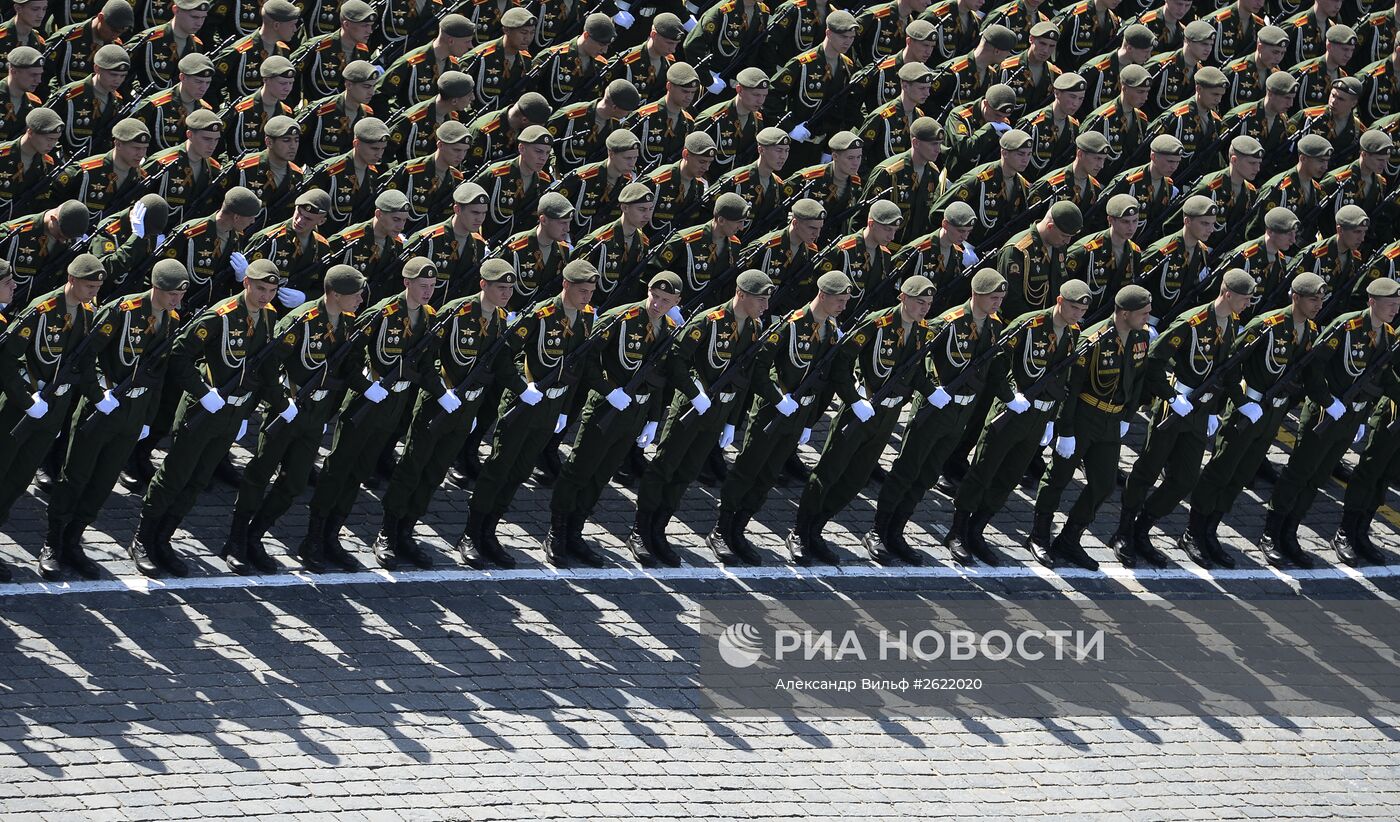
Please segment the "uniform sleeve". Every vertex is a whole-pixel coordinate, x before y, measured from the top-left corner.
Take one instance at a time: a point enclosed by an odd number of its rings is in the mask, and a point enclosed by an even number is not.
[[[869,350],[875,337],[865,329],[857,329],[848,334],[837,344],[828,371],[828,379],[836,394],[848,406],[861,399],[857,389],[855,373],[861,362],[871,354]]]
[[[787,336],[792,333],[792,323],[786,322],[766,333],[755,356],[750,372],[750,388],[753,394],[774,405],[782,399],[783,392],[777,384],[773,372],[776,358]]]
[[[184,392],[196,397],[202,396],[213,387],[207,384],[198,370],[198,361],[204,352],[207,338],[219,332],[219,317],[211,311],[206,311],[200,317],[185,328],[172,345],[169,368],[173,375],[176,383]]]
[[[1150,346],[1143,383],[1145,389],[1151,396],[1164,400],[1170,400],[1176,393],[1171,384],[1171,377],[1177,366],[1177,358],[1180,354],[1187,335],[1193,330],[1185,319],[1176,322],[1160,333]]]
[[[1096,345],[1079,357],[1074,364],[1068,367],[1069,374],[1066,383],[1066,394],[1060,408],[1055,427],[1057,435],[1065,437],[1074,437],[1077,412],[1080,403],[1076,400],[1087,379],[1089,363],[1097,353]]]

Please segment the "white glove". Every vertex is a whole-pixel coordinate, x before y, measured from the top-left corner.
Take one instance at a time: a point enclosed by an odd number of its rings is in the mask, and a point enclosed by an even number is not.
[[[306,301],[306,296],[304,292],[284,286],[278,289],[277,296],[278,300],[287,308],[294,308],[300,305]]]
[[[375,64],[371,66],[377,77],[385,74],[387,70],[383,67]]]
[[[1256,402],[1251,401],[1242,405],[1238,409],[1239,413],[1248,418],[1251,423],[1256,423],[1262,418],[1262,407]]]
[[[1203,267],[1198,274],[1198,282],[1202,282],[1206,280],[1210,275],[1210,271],[1208,267]]]
[[[807,123],[803,122],[795,127],[788,133],[792,140],[800,142],[805,141],[811,138],[812,134],[808,128]]]
[[[784,416],[790,416],[797,411],[799,404],[788,394],[784,394],[775,407],[778,412]]]
[[[1180,416],[1184,417],[1190,414],[1193,408],[1193,404],[1183,394],[1179,394],[1170,401],[1170,407],[1172,411]]]
[[[216,413],[222,409],[226,403],[220,394],[215,389],[210,389],[199,401],[202,407],[209,413]]]
[[[654,421],[651,421],[646,423],[641,433],[636,440],[637,446],[644,448],[652,444],[655,439],[657,433],[658,423]]]
[[[138,437],[138,441],[146,439],[150,435],[151,431],[149,425],[143,425],[140,433]]]
[[[474,432],[477,426],[477,420],[473,417],[469,430],[469,434]]]
[[[517,312],[507,312],[506,321],[507,324],[510,325],[515,323],[518,317]]]
[[[851,409],[856,418],[862,423],[867,421],[874,416],[874,410],[871,404],[865,399],[861,399],[851,405]]]
[[[1345,407],[1340,400],[1334,397],[1331,403],[1325,410],[1326,414],[1335,420],[1339,420],[1345,413]]]
[[[811,437],[812,429],[810,428],[804,428],[800,436],[798,443],[799,446],[807,444]]]
[[[1011,129],[1012,128],[1011,124],[997,121],[989,123],[989,124],[994,130],[999,135]]]
[[[702,389],[690,402],[694,408],[697,415],[703,415],[708,411],[712,404],[710,399]]]
[[[238,431],[235,437],[235,441],[241,440],[246,435],[248,426],[247,419],[241,421]]]
[[[1007,405],[1008,410],[1015,414],[1022,414],[1030,408],[1030,402],[1018,391],[1011,401]]]
[[[606,397],[609,404],[619,411],[625,410],[632,403],[632,398],[621,388],[614,388]]]
[[[1219,419],[1218,415],[1208,415],[1206,431],[1206,436],[1209,437],[1214,436],[1219,426]]]
[[[240,252],[233,252],[230,256],[230,263],[233,270],[236,281],[241,283],[244,280],[249,263],[246,257]]]
[[[1055,439],[1055,452],[1063,458],[1068,459],[1072,458],[1074,454],[1076,446],[1076,438],[1072,436],[1068,437],[1061,436]]]
[[[49,408],[48,404],[41,396],[39,392],[34,392],[31,396],[31,405],[25,411],[26,415],[35,419],[40,419],[45,416]]]
[[[443,410],[450,414],[454,412],[460,408],[462,404],[461,400],[454,391],[449,390],[440,395],[437,399],[437,402]]]
[[[158,234],[155,240],[155,246],[159,247],[165,244],[166,240],[166,234]]]
[[[711,71],[712,83],[706,88],[710,93],[717,95],[723,92],[726,88],[726,84],[723,78],[715,72]]]
[[[690,32],[699,22],[693,14],[682,24],[683,28],[686,32]]]
[[[1149,325],[1146,329],[1149,336],[1149,342],[1154,341],[1159,336],[1159,332],[1153,327]]]
[[[530,382],[519,396],[520,400],[529,406],[533,406],[539,403],[543,398],[543,393],[539,391],[533,382]]]
[[[1367,426],[1364,424],[1360,424],[1358,428],[1352,444],[1356,445],[1362,442],[1365,438],[1368,432]]]
[[[102,399],[95,404],[95,408],[101,413],[105,415],[111,414],[119,405],[119,400],[109,391],[104,391]]]
[[[554,433],[561,433],[568,427],[568,418],[566,414],[559,414],[557,418]]]
[[[666,316],[671,319],[675,324],[679,326],[684,324],[684,318],[678,306],[674,306],[666,312]]]
[[[1130,423],[1126,421],[1121,421],[1119,429],[1120,431],[1120,440],[1126,437],[1128,433],[1130,427]]]
[[[942,386],[938,386],[933,393],[927,396],[926,398],[930,405],[937,409],[945,408],[951,402],[952,398]]]
[[[718,444],[719,448],[724,449],[729,448],[733,444],[735,437],[735,426],[731,424],[726,424],[723,428],[720,435]]]
[[[1043,435],[1039,442],[1039,447],[1043,448],[1049,445],[1052,441],[1054,437],[1054,425],[1053,421],[1048,421],[1046,425]]]
[[[635,22],[635,17],[627,11],[623,10],[613,16],[613,22],[618,26],[625,29],[629,29]]]
[[[129,214],[129,220],[133,235],[137,238],[145,238],[145,233],[144,218],[147,212],[147,208],[142,201],[138,200],[131,208]]]
[[[278,416],[285,422],[290,423],[294,421],[298,413],[298,409],[293,399],[288,399],[287,407]]]
[[[975,248],[972,247],[971,244],[966,244],[962,257],[962,262],[965,267],[970,266],[978,262],[979,258]]]
[[[379,381],[374,381],[363,393],[364,398],[373,404],[378,404],[388,397],[389,392],[383,388]]]

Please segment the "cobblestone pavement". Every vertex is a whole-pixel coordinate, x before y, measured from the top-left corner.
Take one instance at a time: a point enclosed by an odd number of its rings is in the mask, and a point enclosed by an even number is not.
[[[616,568],[558,573],[542,567],[538,542],[547,528],[547,488],[522,491],[503,536],[524,562],[518,572],[483,574],[459,568],[448,551],[465,521],[466,493],[449,486],[417,533],[438,551],[439,571],[238,579],[213,557],[231,509],[232,490],[217,485],[203,499],[176,541],[197,566],[189,580],[148,584],[124,559],[139,501],[120,489],[109,504],[92,552],[115,576],[98,582],[54,586],[37,581],[32,557],[42,539],[42,496],[22,501],[0,544],[18,579],[0,597],[0,814],[8,820],[260,818],[392,819],[949,818],[1036,816],[1071,819],[1395,818],[1400,801],[1400,724],[1392,717],[904,717],[732,717],[705,710],[696,681],[696,600],[712,595],[752,597],[1140,597],[1186,603],[1197,596],[1393,599],[1400,590],[1400,567],[1275,573],[1250,548],[1262,524],[1262,506],[1250,495],[1221,531],[1243,560],[1240,570],[1208,578],[1186,567],[1162,572],[1124,571],[1103,548],[1118,511],[1107,505],[1091,537],[1107,573],[1051,572],[1024,564],[1030,500],[1017,495],[992,540],[1015,563],[1003,569],[958,569],[938,543],[949,502],[934,492],[917,519],[917,544],[932,560],[924,569],[878,569],[859,552],[856,536],[869,523],[874,501],[863,497],[830,534],[846,561],[840,569],[781,567],[776,552],[795,512],[797,487],[779,489],[755,529],[773,564],[730,572],[717,568],[699,536],[713,523],[717,489],[696,488],[670,530],[690,567],[646,572],[622,557],[631,491],[614,486],[587,534],[612,552]],[[1339,519],[1334,483],[1302,530],[1306,545],[1330,562],[1325,543]],[[371,492],[363,494],[349,525],[359,541],[371,541],[379,516]],[[298,509],[276,529],[274,551],[299,539],[306,518]],[[1161,547],[1185,525],[1180,513],[1159,525]],[[1396,514],[1376,529],[1394,545]]]

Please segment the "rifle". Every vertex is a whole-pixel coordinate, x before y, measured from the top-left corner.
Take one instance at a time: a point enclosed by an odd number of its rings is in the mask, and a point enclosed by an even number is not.
[[[53,194],[56,182],[66,169],[68,165],[56,147],[55,154],[55,168],[45,175],[43,179],[28,187],[27,191],[21,196],[11,200],[8,204],[7,219],[13,219],[22,207],[27,207],[32,202],[46,196]]]
[[[549,373],[535,382],[535,387],[543,394],[565,380],[571,383],[578,379],[577,367],[579,363],[585,362],[595,348],[601,343],[602,331],[620,322],[619,315],[610,319],[607,324],[601,327],[594,327],[586,338],[573,350],[562,357],[558,366],[551,369]],[[519,413],[522,405],[517,403],[507,410],[498,420],[498,427]]]
[[[801,411],[801,400],[804,396],[814,393],[819,383],[825,383],[829,377],[830,365],[839,349],[841,340],[839,338],[830,344],[820,357],[808,364],[802,380],[786,394],[799,405]],[[776,415],[767,422],[762,431],[763,435],[770,435],[778,422],[780,416]],[[863,328],[865,323],[856,327]]]
[[[337,347],[325,359],[321,365],[302,384],[295,394],[293,401],[299,409],[309,402],[312,395],[319,390],[332,390],[340,387],[340,381],[330,376],[334,369],[351,353],[356,349],[366,330],[380,312],[363,314],[350,327],[350,331]],[[275,416],[266,424],[265,433],[271,434],[288,421],[279,414]],[[347,317],[342,323],[350,322]]]
[[[934,346],[952,327],[948,324],[925,343],[898,363],[886,377],[881,386],[866,400],[874,407],[880,407],[898,388],[901,392],[907,386],[904,381],[904,375],[915,366],[921,364],[926,356],[931,352]],[[848,419],[838,430],[838,436],[844,435],[859,422],[855,418]]]
[[[138,361],[125,378],[110,390],[110,394],[119,401],[126,398],[133,389],[157,386],[160,381],[152,379],[151,371],[154,367],[153,363],[158,363],[177,339],[195,320],[197,314],[188,319],[154,346],[139,355]],[[105,416],[95,411],[82,422],[79,432],[83,434],[90,434]]]
[[[1186,394],[1185,398],[1195,406],[1199,397],[1203,403],[1207,396],[1213,396],[1222,386],[1226,378],[1267,338],[1263,335],[1259,335],[1253,340],[1232,352],[1222,364],[1213,365],[1211,371],[1202,382]],[[1173,412],[1167,412],[1154,425],[1159,431],[1168,428],[1185,418]]]
[[[874,61],[849,77],[844,85],[837,89],[806,116],[804,122],[814,124],[819,123],[826,114],[833,110],[846,94],[852,90],[861,87],[867,78],[879,69],[879,61]],[[795,109],[789,109],[774,123],[777,127],[785,129],[785,124],[799,114]]]
[[[270,334],[268,340],[256,353],[245,356],[243,364],[238,369],[235,375],[217,387],[218,394],[222,397],[230,397],[240,388],[255,388],[259,380],[255,375],[258,368],[277,351],[276,341]],[[184,431],[191,432],[198,429],[213,415],[197,400],[190,407],[184,422]],[[196,320],[205,312],[200,312],[194,316]]]
[[[1384,247],[1382,249],[1356,268],[1346,282],[1339,287],[1332,290],[1318,315],[1319,318],[1331,319],[1333,310],[1339,308],[1342,301],[1350,297],[1370,266],[1378,260],[1384,253]],[[1303,255],[1299,253],[1298,258],[1300,266],[1303,261]]]
[[[1400,351],[1400,344],[1392,343],[1384,348],[1378,357],[1367,364],[1366,368],[1338,398],[1346,410],[1350,410],[1355,404],[1369,402],[1381,396],[1382,390],[1375,384],[1380,375],[1389,367],[1390,363]],[[1329,414],[1321,413],[1314,427],[1315,432],[1320,434],[1333,424],[1334,420]]]
[[[1050,390],[1061,372],[1076,362],[1079,358],[1088,354],[1102,338],[1117,331],[1114,324],[1109,322],[1094,336],[1081,341],[1068,355],[1046,366],[1044,372],[1021,392],[1022,396],[1033,403],[1041,395]],[[986,425],[991,432],[999,432],[1010,422],[1010,409],[1004,409]]]
[[[436,341],[438,334],[453,319],[452,315],[439,318],[426,328],[422,336],[416,340],[406,351],[402,352],[391,374],[379,379],[382,387],[386,383],[391,384],[412,379],[416,376],[409,366],[410,360],[416,360],[426,349],[428,345]],[[377,405],[366,400],[349,418],[349,422],[358,424],[373,406]],[[362,323],[362,329],[367,331],[370,322]]]
[[[91,346],[96,335],[91,328],[71,350],[63,353],[60,367],[56,370],[52,379],[38,391],[39,398],[47,404],[50,400],[71,388],[82,366],[86,352]],[[10,431],[11,437],[22,438],[39,420],[23,413]]]
[[[942,386],[948,394],[955,395],[962,386],[972,379],[979,369],[1000,353],[1007,343],[1018,335],[1030,321],[1026,320],[1005,331],[986,349],[971,359],[946,386]],[[909,427],[916,426],[923,421],[935,410],[932,404],[924,404],[909,423]],[[951,331],[953,325],[948,322],[939,333],[939,337]]]
[[[219,173],[206,183],[198,194],[188,202],[181,206],[170,206],[171,213],[178,209],[180,219],[197,216],[197,209],[211,193],[222,189],[222,183],[238,168],[238,163],[254,152],[246,151],[237,158],[229,162],[220,169]],[[152,175],[153,178],[164,175]]]
[[[476,356],[472,366],[462,380],[449,390],[461,400],[468,392],[485,386],[487,381],[481,374],[493,364],[512,332],[523,322],[524,316],[523,311],[516,321],[505,326],[497,337],[487,349]],[[434,415],[429,429],[432,434],[439,434],[449,420],[451,415],[443,413],[441,407],[433,408],[425,405],[429,414]]]

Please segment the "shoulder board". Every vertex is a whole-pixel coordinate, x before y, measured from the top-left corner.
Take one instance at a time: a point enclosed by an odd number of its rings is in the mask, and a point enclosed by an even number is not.
[[[424,304],[422,307],[426,314],[426,316],[431,317],[436,315],[437,309],[429,304]]]
[[[1189,326],[1197,326],[1205,322],[1211,312],[1211,307],[1205,307],[1187,320]]]
[[[210,157],[207,161],[214,170],[219,170],[222,168],[222,164],[218,161]]]
[[[1014,68],[1020,65],[1021,59],[1021,55],[1014,55],[1007,58],[999,65],[1003,68]]]
[[[633,306],[622,313],[620,317],[621,320],[628,320],[633,319],[640,315],[643,310],[641,306]]]
[[[80,96],[84,93],[83,83],[78,83],[68,90],[65,95],[65,99],[73,99]]]
[[[1032,233],[1028,233],[1014,244],[1016,248],[1022,250],[1028,250],[1034,243],[1035,239]]]
[[[994,165],[979,173],[976,178],[980,181],[988,181],[994,178],[998,167]]]
[[[602,168],[602,164],[593,164],[580,169],[577,173],[578,178],[587,180],[596,177],[600,172]]]
[[[800,55],[796,58],[797,62],[801,64],[807,64],[816,60],[819,55],[819,49],[812,49]]]
[[[845,238],[839,241],[837,247],[843,250],[849,250],[856,247],[861,237],[853,235]]]
[[[953,321],[962,317],[966,312],[966,306],[958,306],[946,312],[939,318],[946,321]]]
[[[511,172],[511,165],[508,163],[504,163],[493,169],[492,172],[493,176],[498,177],[508,176]]]
[[[1326,243],[1320,245],[1312,251],[1313,256],[1320,258],[1325,256],[1330,252]]]
[[[427,166],[427,160],[422,158],[405,163],[404,168],[405,172],[412,174],[420,173],[426,170]]]
[[[325,168],[328,174],[339,174],[345,170],[349,162],[349,158],[343,158],[333,162]]]
[[[1365,314],[1363,313],[1345,322],[1343,326],[1343,330],[1355,330],[1363,327],[1365,319]]]
[[[208,222],[201,221],[189,227],[184,233],[186,237],[198,237],[207,231],[209,224]]]
[[[57,307],[60,301],[59,295],[56,295],[35,306],[35,310],[40,313],[46,313]]]
[[[85,171],[93,171],[101,168],[105,161],[105,156],[99,154],[99,156],[87,158],[78,162],[79,168]]]
[[[656,113],[660,110],[661,102],[657,101],[646,105],[636,110],[636,115],[640,117],[649,116]]]
[[[337,107],[337,102],[333,99],[326,102],[319,107],[318,108],[315,113],[319,115],[326,115],[334,112]]]
[[[234,107],[235,111],[244,112],[250,109],[255,105],[256,100],[251,96],[239,102]]]
[[[622,60],[623,64],[629,65],[639,61],[642,54],[641,50],[635,50],[624,56]]]
[[[1147,173],[1147,169],[1141,169],[1136,171],[1129,173],[1126,179],[1131,183],[1135,183],[1140,181],[1146,177]]]
[[[549,317],[557,311],[557,306],[553,304],[549,304],[542,307],[536,311],[535,316],[541,319]]]
[[[720,308],[710,312],[706,316],[708,320],[717,321],[724,319],[726,315],[725,309]]]
[[[566,110],[566,117],[569,119],[576,119],[587,116],[589,112],[589,104],[584,104],[575,107],[571,110]]]
[[[889,16],[894,10],[893,6],[883,5],[873,10],[872,16],[877,19]]]
[[[241,160],[237,164],[238,168],[243,169],[256,168],[259,164],[261,159],[258,153],[247,157]]]
[[[417,65],[422,63],[426,60],[427,51],[419,51],[406,56],[406,63],[410,65]]]
[[[1265,317],[1262,322],[1265,327],[1269,327],[1281,324],[1288,318],[1284,313],[1280,312],[1275,314]]]
[[[364,236],[367,230],[365,226],[359,226],[357,227],[347,229],[341,236],[345,240],[350,241],[359,239]]]
[[[1068,171],[1062,170],[1052,175],[1048,178],[1049,183],[1057,185],[1062,184],[1068,176]]]
[[[1178,104],[1171,109],[1171,113],[1179,116],[1183,116],[1190,113],[1192,106],[1190,100]]]
[[[1256,245],[1250,245],[1242,252],[1242,256],[1249,258],[1256,256],[1262,251],[1262,246]]]
[[[1106,240],[1102,237],[1097,237],[1086,242],[1084,247],[1088,250],[1096,250],[1104,246]]]
[[[1174,238],[1161,245],[1160,252],[1164,254],[1169,254],[1174,252],[1179,246],[1181,240]]]
[[[122,300],[118,306],[119,310],[124,311],[131,311],[140,308],[144,303],[144,299],[145,295],[139,295]]]
[[[874,325],[877,327],[886,327],[893,324],[895,320],[895,314],[892,312],[879,317],[875,320]]]
[[[507,244],[507,248],[513,251],[519,251],[528,247],[529,243],[529,236],[525,235]]]
[[[1326,106],[1318,106],[1315,107],[1304,109],[1303,113],[1308,117],[1324,114],[1326,111]]]
[[[804,169],[799,172],[797,176],[805,180],[810,180],[818,178],[824,175],[826,171],[826,166],[820,165]]]
[[[234,311],[238,306],[238,297],[231,297],[214,307],[214,313],[219,316],[224,316]]]
[[[1025,323],[1025,328],[1035,328],[1043,325],[1046,319],[1046,315],[1042,314],[1038,314]]]
[[[658,170],[649,175],[650,180],[657,183],[663,183],[667,182],[672,178],[675,169],[671,166]]]
[[[705,228],[701,227],[688,232],[684,232],[680,235],[680,239],[685,242],[692,242],[703,237]]]

